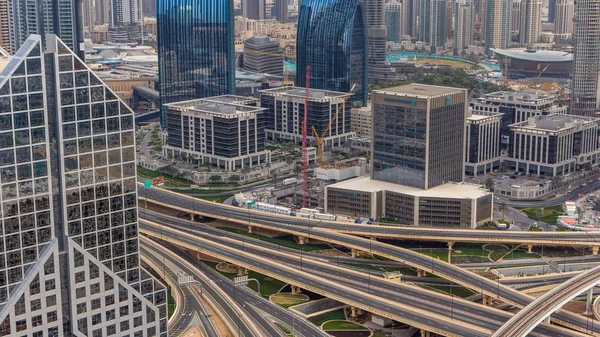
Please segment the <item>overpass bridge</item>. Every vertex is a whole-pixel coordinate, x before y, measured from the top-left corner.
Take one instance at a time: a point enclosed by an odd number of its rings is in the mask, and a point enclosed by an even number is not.
[[[401,283],[388,280],[362,272],[329,264],[315,259],[305,258],[275,249],[262,247],[263,242],[215,229],[209,226],[194,223],[194,229],[187,229],[191,224],[184,219],[170,219],[174,224],[159,224],[143,220],[141,232],[145,233],[150,228],[154,228],[155,233],[162,226],[163,239],[170,240],[181,240],[184,233],[196,238],[202,238],[226,247],[247,253],[254,257],[260,256],[265,257],[274,265],[283,265],[297,268],[295,272],[309,273],[329,280],[329,284],[341,284],[365,293],[371,294],[399,303],[404,303],[433,316],[439,315],[469,324],[478,325],[493,332],[511,317],[510,313],[505,312],[461,299]],[[579,336],[579,333],[554,326],[545,325],[538,327],[531,336]],[[228,260],[236,265],[241,261]],[[174,230],[168,233],[165,229]],[[279,274],[272,277],[279,278]],[[175,231],[176,226],[180,229]]]
[[[367,251],[411,266],[481,292],[484,296],[484,301],[490,301],[495,298],[522,308],[532,302],[533,298],[508,287],[440,260],[436,260],[413,251],[367,239],[342,233],[324,226],[315,226],[310,227],[279,222],[281,218],[270,214],[248,210],[242,211],[238,208],[210,202],[195,200],[191,197],[183,196],[173,192],[152,188],[141,192],[143,203],[151,202],[158,205],[178,210],[183,212],[217,218],[242,224],[295,235],[305,240],[309,238],[342,245],[355,250]],[[579,316],[565,312],[553,316],[554,320],[565,326],[585,332],[590,330],[586,320]],[[592,330],[600,335],[600,327],[591,327]],[[256,213],[261,213],[267,216],[256,217]],[[162,197],[164,201],[158,201],[153,199]],[[429,235],[434,235],[435,231],[428,231]],[[571,238],[563,242],[570,242],[575,239]],[[288,219],[298,219],[293,217],[284,217]],[[555,233],[565,235],[563,231]],[[173,206],[174,202],[181,206]],[[496,233],[494,230],[486,232]]]
[[[573,246],[589,247],[595,256],[600,250],[600,231],[594,232],[534,232],[500,231],[411,227],[368,225],[301,218],[241,208],[202,200],[168,190],[157,188],[144,189],[142,186],[138,192],[140,200],[173,209],[190,214],[233,221],[256,222],[279,222],[300,227],[325,229],[342,234],[349,234],[375,238],[387,238],[417,240],[437,241],[449,243],[450,249],[454,242],[478,242],[520,244],[531,246],[536,245]]]

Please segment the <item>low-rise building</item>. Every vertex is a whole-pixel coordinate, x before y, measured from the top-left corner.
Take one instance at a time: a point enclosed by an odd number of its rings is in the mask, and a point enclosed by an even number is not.
[[[371,106],[369,103],[366,107],[352,108],[351,113],[351,128],[353,132],[355,132],[357,137],[364,138],[371,138],[372,122],[372,115]]]
[[[271,152],[265,149],[264,119],[263,115],[264,109],[257,107],[258,99],[229,95],[208,98],[164,104],[168,110],[167,127],[170,131],[166,146],[162,149],[166,155],[197,164],[210,164],[216,167],[227,170],[235,170],[246,167],[250,167],[271,163]]]
[[[472,176],[480,174],[485,174],[495,170],[500,167],[500,130],[502,115],[501,113],[479,111],[476,115],[471,108],[469,110],[467,119],[465,147],[466,145],[465,168],[465,173]]]
[[[569,173],[580,169],[587,165],[592,166],[598,163],[600,151],[598,144],[598,130],[600,119],[596,118],[571,115],[555,115],[545,116],[529,117],[526,121],[510,125],[511,135],[509,151],[509,159],[505,160],[506,165],[518,171],[540,175],[554,176]]]
[[[244,69],[252,72],[283,76],[284,67],[283,60],[283,52],[280,50],[278,41],[272,40],[267,36],[257,36],[244,40],[244,48],[243,63]]]
[[[474,228],[492,219],[493,201],[493,195],[480,186],[463,183],[448,183],[427,189],[422,189],[370,179],[369,175],[330,185],[325,188],[325,213],[372,218],[389,218],[406,224],[430,227],[461,228]]]

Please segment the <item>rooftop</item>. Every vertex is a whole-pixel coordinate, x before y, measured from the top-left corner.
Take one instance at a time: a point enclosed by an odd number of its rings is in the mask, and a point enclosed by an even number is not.
[[[486,100],[491,100],[515,102],[540,103],[544,103],[548,101],[554,101],[556,98],[556,96],[547,94],[528,92],[517,92],[504,91],[500,91],[484,95]]]
[[[304,99],[306,91],[306,89],[302,87],[284,86],[284,87],[262,90],[259,92],[262,94],[277,96],[282,96],[284,95],[294,97],[299,97]],[[315,100],[324,99],[344,98],[352,95],[347,93],[331,91],[309,88],[309,99]]]
[[[330,185],[328,187],[358,191],[368,192],[385,191],[397,192],[414,196],[425,197],[437,197],[461,199],[476,199],[489,194],[478,185],[466,183],[449,183],[425,190],[387,182],[372,179],[369,175],[364,176]]]
[[[543,50],[514,49],[496,49],[492,48],[491,50],[496,53],[505,56],[517,59],[530,61],[537,62],[571,62],[573,59],[573,54],[568,52],[561,51]]]
[[[372,91],[380,94],[395,95],[401,94],[400,95],[423,98],[427,98],[441,96],[458,93],[463,93],[466,89],[430,85],[426,85],[422,84],[413,83],[410,84],[399,86],[383,89]]]
[[[184,101],[165,104],[165,106],[188,112],[201,112],[211,114],[217,114],[226,117],[235,117],[240,115],[259,113],[266,109],[242,104],[246,102],[253,102],[254,100],[250,98],[231,95],[223,95],[225,96],[220,96]]]
[[[582,127],[598,123],[600,119],[591,117],[587,117],[571,115],[557,114],[551,115],[542,115],[528,118],[528,120],[510,125],[511,128],[529,129],[532,130],[559,131],[566,130],[577,127]]]

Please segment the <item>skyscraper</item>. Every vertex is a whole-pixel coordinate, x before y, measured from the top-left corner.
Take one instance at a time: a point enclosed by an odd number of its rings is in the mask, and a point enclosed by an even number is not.
[[[524,47],[539,41],[541,30],[541,8],[542,4],[541,0],[522,0],[521,5],[520,18],[514,18],[515,20],[520,19],[519,36],[519,43]]]
[[[141,30],[139,26],[141,21],[141,14],[139,6],[139,0],[110,0],[109,41],[115,44],[125,44],[140,40],[141,38]]]
[[[47,35],[47,51],[43,52],[42,37],[33,35],[24,42],[11,61],[0,73],[0,181],[3,205],[2,219],[4,243],[0,268],[0,305],[10,309],[0,311],[0,335],[49,336],[167,336],[166,288],[140,266],[139,250],[134,121],[133,112],[64,44],[54,35]]]
[[[438,47],[444,46],[447,34],[446,13],[446,0],[420,0],[419,35],[419,39],[430,44],[433,52],[435,52]]]
[[[8,0],[8,5],[9,21],[11,36],[11,53],[14,54],[29,37],[32,33],[43,36],[46,34],[57,34],[67,46],[74,51],[80,58],[84,59],[83,44],[84,39],[83,30],[83,8],[82,1],[65,0],[42,0],[38,1],[18,0]]]
[[[491,55],[491,51],[490,48],[497,48],[504,49],[510,47],[512,24],[512,0],[488,0],[486,4],[485,33],[485,46],[486,54]]]
[[[465,136],[466,118],[468,97],[466,89],[416,84],[372,91],[372,110],[373,130],[372,151],[373,164],[372,179],[423,189],[428,189],[450,182],[462,182],[464,176]]]
[[[367,31],[368,29],[368,37],[369,77],[372,82],[376,81],[378,79],[384,79],[386,75],[389,71],[389,67],[386,67],[386,54],[387,28],[385,24],[385,4],[384,0],[363,0],[365,12]]]
[[[265,19],[265,0],[241,0],[242,8],[242,16],[249,19],[260,20]]]
[[[233,0],[159,0],[157,5],[158,9],[157,24],[159,67],[160,93],[161,104],[227,94],[235,94],[235,62]],[[166,128],[166,116],[163,108],[162,125]]]
[[[403,33],[412,37],[416,37],[418,34],[418,28],[417,23],[418,11],[417,0],[403,0],[402,3],[402,29]]]
[[[455,3],[454,12],[455,21],[454,34],[454,49],[453,51],[455,55],[460,55],[468,46],[472,44],[473,32],[473,28],[475,17],[475,12],[472,3],[470,2],[459,2]]]
[[[404,34],[402,30],[403,27],[402,22],[402,3],[396,1],[385,3],[385,21],[387,29],[387,41],[401,42],[401,36]]]
[[[554,23],[556,18],[556,8],[557,0],[548,0],[548,22],[550,22]]]
[[[368,75],[368,63],[367,32],[364,8],[360,0],[303,0],[298,23],[297,40],[297,85],[301,87],[306,86],[306,67],[311,66],[310,87],[320,89],[342,92],[349,92],[353,85],[356,84],[352,100],[358,104],[366,105],[367,101]]]
[[[288,12],[288,4],[287,0],[275,0],[275,15],[276,21],[280,22],[281,23],[285,23],[287,22]]]
[[[574,12],[573,57],[571,91],[572,96],[570,114],[589,116],[594,116],[600,105],[598,97],[599,83],[598,74],[600,70],[599,64],[600,54],[600,35],[597,30],[600,25],[600,2],[595,0],[578,0],[575,5]]]
[[[574,0],[556,0],[556,14],[554,22],[555,24],[555,37],[559,40],[569,39],[572,36],[574,27],[573,19],[574,15]]]
[[[0,47],[3,48],[7,52],[11,52],[10,35],[10,31],[8,9],[8,0],[0,0]]]

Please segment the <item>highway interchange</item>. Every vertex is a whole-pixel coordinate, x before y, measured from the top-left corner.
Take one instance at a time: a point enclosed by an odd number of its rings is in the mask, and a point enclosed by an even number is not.
[[[549,233],[423,229],[346,224],[277,216],[253,211],[243,211],[218,204],[194,200],[188,197],[153,188],[140,193],[144,200],[181,211],[224,219],[292,234],[306,238],[344,245],[349,248],[372,252],[403,264],[409,265],[478,291],[492,298],[524,308],[533,301],[531,297],[495,281],[490,280],[455,266],[412,251],[354,235],[362,235],[370,238],[383,237],[396,237],[434,240],[451,242],[471,238],[484,242],[513,242],[539,244],[599,246],[600,235],[593,233],[567,233],[563,232]],[[392,285],[379,276],[373,277],[369,273],[367,281],[360,273],[349,277],[331,280],[361,295],[342,301],[360,307],[368,303],[373,307],[380,304],[364,301],[383,294],[382,305],[368,309],[380,309],[383,316],[386,312],[395,319],[446,335],[467,336],[489,335],[510,318],[512,314],[478,305],[476,311],[483,314],[473,315],[473,303],[452,297],[448,306],[448,299],[441,296],[435,299],[425,297],[420,305],[418,298],[425,295],[408,292],[405,285]],[[192,225],[180,219],[167,219],[162,215],[140,210],[141,217],[160,221],[160,226],[141,220],[141,229],[143,233],[155,235],[170,233],[176,228],[180,231],[168,238],[172,241],[192,239],[201,240],[203,235],[211,238],[204,242],[204,246],[220,244],[228,249],[214,249],[221,254],[239,248],[226,257],[237,264],[248,260],[244,250],[258,249],[254,254],[265,254],[261,249],[270,249],[249,243],[240,249],[239,244],[245,244],[243,239],[222,238],[224,232],[202,225],[203,230],[184,234]],[[322,284],[321,291],[327,287],[323,280],[332,275],[331,268],[341,268],[313,258],[300,258],[300,272],[291,276],[290,271],[278,271],[279,275],[284,275],[303,286]],[[589,333],[589,324],[584,317],[561,311],[551,316],[565,325]],[[549,325],[541,325],[533,331],[533,336],[577,336],[575,332]],[[283,268],[297,267],[298,257],[285,252],[270,252],[282,261],[287,253]],[[273,266],[256,262],[250,269],[270,270]],[[411,312],[398,303],[425,310],[426,314]],[[177,243],[198,247],[198,243],[193,241]],[[331,289],[325,292],[330,295],[341,289]],[[197,230],[199,225],[194,223],[193,230]],[[338,291],[335,296],[344,297]],[[451,308],[449,320],[447,309]],[[405,287],[400,291],[394,287]],[[439,307],[430,303],[440,303]],[[595,334],[600,331],[594,327]],[[392,298],[394,303],[387,303]],[[434,323],[429,318],[436,318]]]

